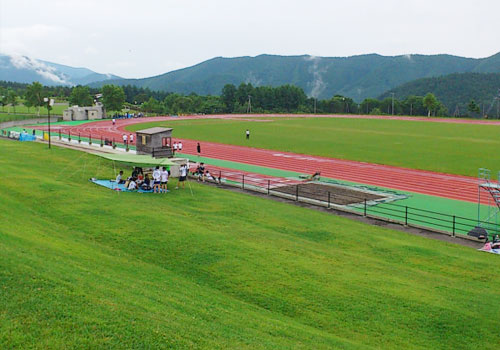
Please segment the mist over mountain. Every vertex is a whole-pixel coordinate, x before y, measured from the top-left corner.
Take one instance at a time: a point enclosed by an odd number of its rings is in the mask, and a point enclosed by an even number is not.
[[[62,85],[70,86],[77,85],[84,85],[100,81],[111,79],[121,79],[118,76],[109,74],[100,74],[86,68],[77,68],[31,58],[25,56],[11,55],[0,55],[0,80],[24,83],[30,83],[37,81],[47,86]]]
[[[302,88],[309,96],[324,99],[338,94],[350,97],[359,102],[368,97],[377,97],[386,91],[413,80],[428,77],[434,77],[454,73],[477,72],[500,72],[500,53],[487,58],[477,59],[446,55],[416,55],[384,56],[373,54],[345,57],[286,56],[266,55],[230,58],[217,57],[190,67],[143,79],[123,79],[110,82],[121,85],[133,85],[150,89],[188,94],[193,92],[202,95],[219,95],[225,84],[251,83],[255,86],[276,86],[291,84]],[[91,86],[103,85],[98,83]]]

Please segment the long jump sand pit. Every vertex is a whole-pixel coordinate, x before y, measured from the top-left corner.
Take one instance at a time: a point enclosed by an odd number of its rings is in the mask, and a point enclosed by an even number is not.
[[[339,205],[349,205],[367,202],[372,202],[389,199],[387,195],[382,194],[378,194],[373,191],[365,190],[346,186],[315,182],[309,182],[300,184],[274,187],[271,191],[282,193],[286,195],[302,198],[306,198],[311,200]]]

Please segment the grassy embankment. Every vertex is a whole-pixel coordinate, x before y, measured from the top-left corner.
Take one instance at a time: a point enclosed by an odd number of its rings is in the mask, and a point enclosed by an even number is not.
[[[470,249],[363,224],[327,214],[192,183],[193,197],[188,188],[161,195],[118,193],[96,186],[88,181],[89,177],[109,178],[115,174],[112,163],[71,150],[54,148],[50,152],[45,145],[0,140],[0,175],[3,179],[0,194],[0,348],[108,348],[163,348],[330,349],[334,348],[357,349],[498,349],[500,321],[497,304],[500,296],[499,257]]]
[[[478,168],[490,168],[494,174],[499,170],[500,126],[494,125],[477,125],[388,120],[312,118],[268,118],[264,116],[257,119],[273,120],[270,122],[258,122],[227,120],[192,120],[169,122],[159,122],[130,126],[130,131],[152,126],[166,126],[173,127],[175,137],[263,148],[383,164],[472,176],[477,176]],[[251,141],[245,140],[244,133],[247,128],[251,130]]]

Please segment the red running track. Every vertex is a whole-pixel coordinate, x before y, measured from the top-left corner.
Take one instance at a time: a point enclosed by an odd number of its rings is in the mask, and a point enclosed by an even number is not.
[[[478,192],[478,179],[470,177],[403,168],[362,162],[268,150],[206,142],[201,142],[201,156],[218,159],[308,174],[320,171],[322,176],[347,181],[411,192],[471,202],[477,202]],[[151,121],[173,120],[199,118],[234,118],[234,115],[224,116],[180,117],[175,118],[167,117],[162,117],[118,120],[115,126],[111,121],[102,121],[89,123],[76,126],[63,126],[53,127],[54,131],[61,129],[66,135],[69,131],[73,135],[81,134],[83,138],[91,134],[93,138],[110,138],[120,142],[124,133],[129,134],[123,127],[133,124]],[[196,141],[182,139],[184,148],[182,153],[196,155]],[[487,195],[482,195],[483,204],[488,204]],[[37,127],[44,130],[46,127]]]

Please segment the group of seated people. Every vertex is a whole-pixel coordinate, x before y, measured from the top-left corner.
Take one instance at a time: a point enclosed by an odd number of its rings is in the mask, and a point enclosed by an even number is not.
[[[144,176],[143,168],[139,167],[134,167],[131,175],[125,180],[123,177],[123,171],[121,170],[114,181],[119,184],[124,184],[127,190],[135,190],[139,189],[146,190],[151,190],[153,185],[152,179],[147,172]]]
[[[218,179],[213,176],[212,175],[208,169],[205,169],[205,164],[202,162],[196,167],[194,172],[192,172],[192,175],[197,178],[198,181],[202,181],[205,182],[206,180],[217,183],[221,180],[219,179]]]
[[[171,172],[164,167],[160,168],[158,165],[154,170],[150,169],[152,171],[152,175],[147,172],[145,173],[141,167],[134,167],[130,176],[125,179],[123,170],[120,171],[115,180],[116,184],[123,184],[127,190],[132,191],[140,189],[147,191],[152,190],[155,192],[167,192],[167,184],[170,173]],[[196,177],[198,181],[220,183],[220,178],[214,177],[209,170],[205,168],[205,164],[203,162],[196,166],[195,170],[191,172],[192,176]],[[182,170],[181,172],[181,176],[182,178]]]

